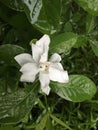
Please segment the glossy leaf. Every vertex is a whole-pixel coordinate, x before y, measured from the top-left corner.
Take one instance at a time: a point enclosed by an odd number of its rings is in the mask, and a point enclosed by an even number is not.
[[[4,1],[0,0],[0,2],[1,2],[12,9],[19,11],[23,11],[22,4],[22,0],[2,0]]]
[[[66,52],[70,50],[75,44],[77,41],[77,35],[73,33],[69,32],[71,33],[65,33],[53,36],[51,39],[50,50],[53,54],[53,52],[56,53],[54,52],[60,53],[65,52],[66,50]]]
[[[98,57],[98,41],[92,40],[90,40],[90,44],[93,51],[96,56]]]
[[[14,58],[16,55],[24,52],[24,49],[21,47],[16,45],[6,44],[5,45],[1,45],[0,48],[0,62],[2,62],[2,64],[12,65],[16,63],[15,62]]]
[[[33,26],[38,27],[36,28],[44,33],[46,33],[50,34],[55,33],[58,28],[58,26],[60,18],[61,6],[60,7],[61,2],[62,1],[58,0],[55,2],[55,0],[23,0],[23,4],[24,10],[30,22]],[[50,12],[51,10],[51,14]]]
[[[31,23],[35,23],[37,20],[40,14],[40,12],[42,8],[42,0],[23,0],[24,6],[25,11],[24,9],[25,13],[26,11],[27,16],[31,22]]]
[[[80,5],[83,9],[89,13],[93,14],[94,15],[98,16],[98,0],[75,0],[76,3]]]
[[[91,99],[94,95],[96,92],[96,87],[92,80],[91,80],[85,76],[79,75],[74,75],[70,76],[70,79],[68,83],[66,84],[62,84],[54,82],[51,83],[52,90],[57,94],[63,98],[70,101],[76,102],[80,102]]]
[[[21,10],[22,8],[26,14],[28,19],[29,19],[29,21],[33,26],[39,30],[44,33],[52,34],[58,31],[60,21],[61,11],[61,0],[57,0],[55,3],[55,0],[19,0],[21,1],[15,0],[4,0],[4,2],[3,3],[7,5],[7,6],[13,8],[11,9],[19,10],[20,12],[20,8],[21,6]],[[2,11],[1,15],[3,13]],[[50,12],[51,9],[51,13]],[[52,13],[52,15],[50,14]],[[20,7],[19,6],[20,4]],[[7,16],[6,17],[7,19]]]
[[[36,100],[38,91],[38,87],[37,86],[39,85],[35,84],[34,83],[34,87],[33,85],[31,86],[27,86],[29,90],[30,91],[25,91],[20,89],[12,93],[9,93],[5,95],[4,94],[0,95],[0,123],[17,123],[21,121],[31,110]]]

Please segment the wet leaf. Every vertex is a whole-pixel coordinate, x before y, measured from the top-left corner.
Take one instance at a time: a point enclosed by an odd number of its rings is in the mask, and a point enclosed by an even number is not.
[[[3,92],[0,96],[0,123],[17,123],[21,121],[31,110],[36,100],[38,91],[38,84],[34,84],[34,87],[33,85],[31,86],[26,86],[29,87],[29,91],[27,91],[23,89],[19,89],[16,91],[12,93],[4,94]]]
[[[55,82],[56,83],[52,82],[51,85],[51,87],[54,92],[63,98],[70,101],[76,102],[80,102],[91,99],[94,95],[96,92],[96,87],[93,81],[86,77],[87,76],[79,75],[74,75],[70,76],[70,79],[68,83],[66,84],[57,83]]]
[[[69,51],[75,44],[77,40],[77,35],[73,33],[69,32],[70,33],[65,33],[53,36],[51,39],[50,50],[53,54],[53,52],[61,53]]]
[[[23,4],[24,10],[31,24],[36,27],[36,28],[44,33],[52,34],[56,32],[58,29],[58,27],[60,19],[61,6],[61,2],[62,1],[58,0],[55,2],[55,0],[23,0]],[[51,10],[51,14],[50,12]]]

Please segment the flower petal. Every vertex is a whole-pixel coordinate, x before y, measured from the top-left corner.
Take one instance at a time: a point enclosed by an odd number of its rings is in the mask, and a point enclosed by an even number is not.
[[[45,34],[40,40],[36,42],[36,45],[40,47],[43,51],[42,56],[41,54],[40,62],[46,62],[48,58],[48,53],[50,40],[49,36]]]
[[[61,60],[61,56],[59,54],[55,53],[51,56],[49,61],[54,62],[60,62]]]
[[[48,96],[50,91],[49,82],[50,84],[49,74],[48,73],[44,73],[40,72],[39,77],[40,82],[41,84],[41,88],[42,92],[46,93]]]
[[[43,50],[38,46],[34,44],[32,44],[32,52],[33,58],[36,63],[38,63],[40,59],[43,52]]]
[[[56,63],[52,63],[51,62],[50,67],[60,70],[63,70],[64,71],[62,64],[58,62],[54,62]]]
[[[33,82],[35,79],[36,74],[38,73],[38,69],[36,64],[34,63],[28,63],[24,65],[23,65],[21,69],[20,68],[20,72],[22,72],[23,73],[20,79],[20,81],[25,82]]]
[[[32,82],[33,83],[35,79],[35,75],[27,74],[22,74],[22,75],[20,79],[21,82]]]
[[[21,69],[20,68],[20,72],[22,72],[23,74],[32,75],[30,76],[35,75],[39,72],[37,71],[39,71],[37,66],[36,63],[28,63],[24,65],[23,65]]]
[[[45,35],[36,42],[36,44],[32,44],[32,51],[33,59],[36,60],[34,61],[38,63],[40,59],[40,62],[44,62],[47,61],[48,53],[50,40],[49,36],[45,34]]]
[[[41,62],[42,63],[47,61],[48,57],[48,53],[46,52],[42,54],[39,62]]]
[[[50,61],[53,62],[60,62],[61,60],[61,56],[59,54],[55,53],[50,57]]]
[[[36,42],[36,45],[42,49],[44,53],[45,52],[48,51],[48,47],[50,42],[50,37],[46,34]]]
[[[58,69],[55,67],[51,67],[50,65],[49,72],[49,76],[50,80],[55,81],[57,81],[62,83],[66,83],[70,80],[69,79],[67,71],[61,70],[62,69]]]
[[[14,57],[15,60],[22,66],[27,63],[29,62],[33,62],[32,56],[30,54],[26,53],[21,53],[23,54],[20,54]]]

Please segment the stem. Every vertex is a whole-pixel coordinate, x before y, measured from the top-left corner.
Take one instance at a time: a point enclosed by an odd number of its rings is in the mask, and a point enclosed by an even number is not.
[[[48,112],[48,104],[46,95],[44,95],[45,101],[46,109]]]

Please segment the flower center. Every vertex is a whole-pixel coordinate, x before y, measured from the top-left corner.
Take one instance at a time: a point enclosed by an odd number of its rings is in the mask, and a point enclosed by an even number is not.
[[[39,63],[39,70],[42,71],[48,72],[47,71],[49,70],[50,62],[47,62],[43,63]]]

